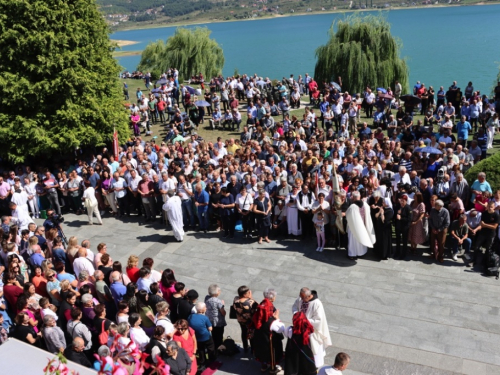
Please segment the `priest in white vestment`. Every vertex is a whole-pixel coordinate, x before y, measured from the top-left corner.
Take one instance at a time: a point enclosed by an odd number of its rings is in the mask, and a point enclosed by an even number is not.
[[[300,297],[295,302],[292,308],[293,314],[302,311],[314,328],[314,333],[310,335],[310,343],[311,349],[314,355],[314,359],[316,367],[319,368],[324,365],[324,358],[326,354],[326,348],[332,345],[331,339],[324,309],[322,303],[318,298],[315,292],[305,287],[300,290]]]
[[[348,257],[353,258],[365,255],[368,247],[372,248],[376,240],[376,239],[370,212],[370,208],[368,204],[360,199],[360,194],[357,190],[351,193],[351,204],[346,212],[348,240]]]
[[[13,202],[10,202],[9,206],[11,210],[12,214],[12,218],[16,225],[18,226],[19,230],[19,235],[23,229],[28,229],[30,223],[34,223],[34,222],[29,215],[29,212],[23,208],[17,205]]]
[[[179,242],[183,241],[184,232],[183,228],[183,224],[182,205],[180,197],[176,196],[174,190],[168,190],[167,194],[168,198],[164,204],[163,209],[167,214],[167,216],[172,228],[174,236]]]
[[[29,215],[28,200],[28,194],[23,190],[21,185],[19,181],[17,179],[12,189],[12,195],[11,202],[14,202],[16,205],[18,210],[25,210],[27,215]]]

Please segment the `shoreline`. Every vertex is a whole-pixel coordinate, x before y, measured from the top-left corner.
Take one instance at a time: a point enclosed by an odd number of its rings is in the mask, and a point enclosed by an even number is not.
[[[279,18],[301,16],[309,16],[323,14],[355,13],[382,12],[386,12],[403,10],[426,9],[433,8],[458,7],[487,6],[498,5],[500,4],[500,0],[496,0],[498,1],[485,3],[481,2],[474,4],[441,4],[435,5],[431,4],[423,6],[399,7],[394,7],[379,9],[343,10],[337,10],[319,11],[299,13],[293,13],[282,15],[276,15],[265,17],[260,17],[243,19],[198,21],[186,22],[174,22],[170,24],[164,24],[140,25],[116,29],[111,35],[119,32],[128,31],[176,27],[199,25],[204,25],[220,23],[224,23],[248,21],[269,20]],[[134,42],[133,44],[140,43],[138,42]]]
[[[111,39],[110,37],[110,41],[113,43],[116,43],[119,48],[126,46],[134,45],[139,43],[141,42],[128,40],[123,40]]]

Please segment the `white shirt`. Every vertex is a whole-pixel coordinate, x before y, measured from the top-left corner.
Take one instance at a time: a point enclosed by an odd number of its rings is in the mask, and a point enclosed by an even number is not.
[[[182,200],[184,200],[189,199],[191,195],[190,195],[186,192],[192,193],[192,184],[188,183],[189,182],[184,182],[184,184],[178,183],[177,188],[177,192],[181,199]]]
[[[150,280],[152,280],[152,282],[160,282],[162,274],[158,271],[154,270],[151,270],[151,273]]]
[[[355,165],[351,163],[352,164],[348,164],[347,168],[347,172],[350,173],[352,173],[353,170],[356,170],[358,172],[358,176],[361,176],[363,169],[363,167],[359,164]]]
[[[397,184],[401,182],[405,184],[407,184],[405,183],[411,184],[411,180],[408,174],[406,173],[401,177],[402,176],[398,173],[397,173],[393,176],[394,180],[393,182],[392,180],[393,190],[396,191],[398,190],[397,185]]]
[[[128,184],[132,191],[137,191],[139,182],[142,180],[137,174],[135,179],[130,176],[130,178],[128,182]]]
[[[244,197],[240,194],[239,193],[236,197],[236,203],[241,210],[250,210],[250,208],[253,203],[253,198],[250,193],[246,193],[248,194]]]
[[[331,366],[324,366],[319,370],[318,375],[342,375],[342,372],[339,370],[335,369]]]
[[[41,314],[42,319],[46,316],[52,316],[55,320],[56,322],[58,319],[58,315],[50,309],[48,308],[44,309],[42,309]]]
[[[305,195],[302,191],[297,194],[297,208],[301,211],[305,210],[306,209],[310,210],[312,206],[314,201],[315,201],[315,197],[313,192],[309,192]],[[309,199],[308,193],[312,197]]]
[[[365,99],[368,104],[372,104],[375,100],[375,96],[373,92],[369,93],[371,94],[366,95]]]
[[[169,335],[173,333],[176,330],[171,322],[171,321],[166,318],[165,317],[158,320],[158,313],[155,317],[155,321],[156,326],[160,326],[164,327],[165,330],[165,334]]]
[[[92,262],[87,258],[85,257],[79,257],[74,260],[73,265],[74,272],[77,277],[78,277],[80,273],[84,270],[86,270],[90,276],[93,276],[95,272],[95,269]]]
[[[124,188],[126,189],[128,186],[127,182],[121,177],[119,177],[118,180],[113,179],[111,185],[113,189],[120,188],[118,189]],[[116,198],[123,198],[126,194],[126,190],[119,190],[120,191],[115,191],[115,194]]]
[[[137,328],[131,327],[130,330],[130,337],[139,348],[139,350],[144,350],[150,339],[142,328]]]
[[[88,199],[91,201],[91,205],[94,206],[98,204],[97,200],[95,196],[95,192],[94,188],[90,186],[84,192],[82,198],[84,199]]]
[[[297,141],[293,141],[293,144],[294,148],[297,144],[299,144],[302,151],[307,151],[307,147],[306,143],[302,140]]]

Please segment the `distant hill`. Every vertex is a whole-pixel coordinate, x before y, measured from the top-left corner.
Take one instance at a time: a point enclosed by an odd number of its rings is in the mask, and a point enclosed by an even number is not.
[[[102,12],[111,26],[116,29],[131,27],[143,27],[154,24],[162,25],[177,22],[202,22],[257,18],[292,14],[297,13],[302,14],[310,12],[321,12],[364,9],[383,9],[421,6],[470,4],[479,3],[480,0],[384,0],[259,0],[252,1],[248,0],[96,0]]]

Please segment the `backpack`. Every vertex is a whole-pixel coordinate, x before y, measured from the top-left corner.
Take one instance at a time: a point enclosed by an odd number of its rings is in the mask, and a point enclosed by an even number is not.
[[[234,340],[229,336],[223,341],[223,342],[221,346],[220,346],[218,350],[219,354],[227,356],[232,356],[238,353],[239,353],[239,349]]]
[[[498,281],[499,277],[500,261],[500,256],[497,254],[490,248],[487,252],[486,255],[486,268],[485,272],[486,276],[495,276]]]

